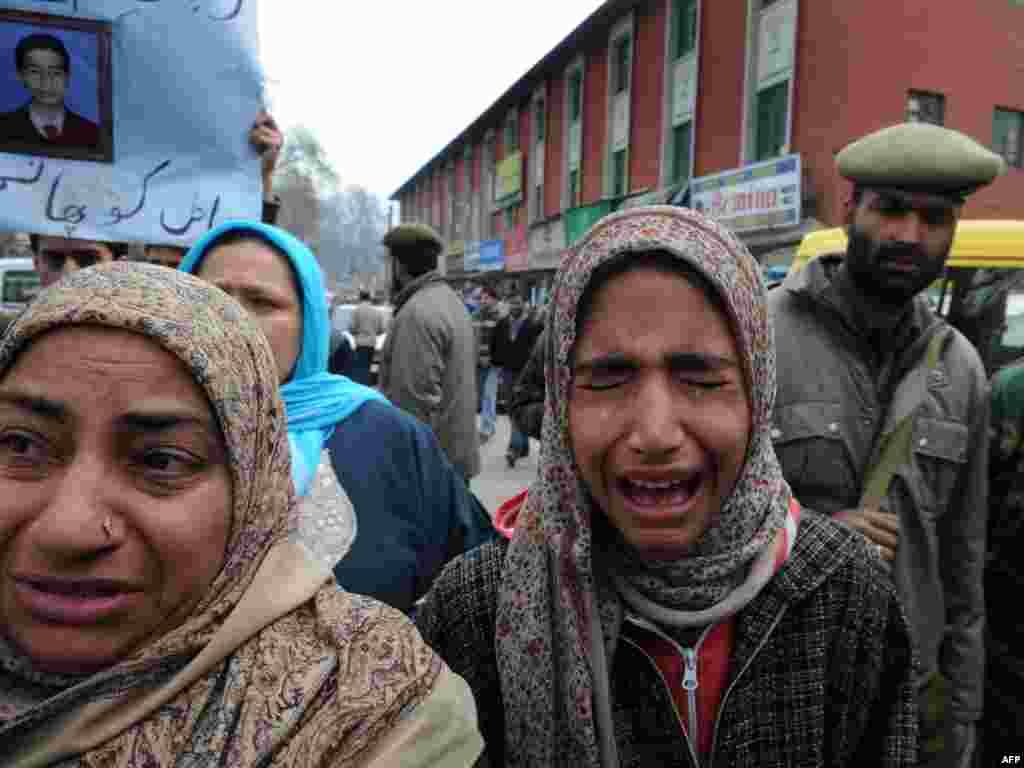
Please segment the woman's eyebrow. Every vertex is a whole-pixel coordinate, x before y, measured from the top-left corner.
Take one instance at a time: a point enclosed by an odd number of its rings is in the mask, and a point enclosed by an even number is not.
[[[738,367],[738,362],[729,357],[708,353],[679,352],[666,355],[664,359],[665,364],[673,370],[699,372],[719,371]],[[635,367],[635,361],[623,353],[613,353],[595,357],[589,360],[579,362],[576,366],[576,371],[583,371],[617,369]]]
[[[597,356],[588,360],[578,362],[575,367],[577,371],[586,372],[584,371],[598,370],[619,369],[634,366],[635,364],[630,358],[621,353],[612,353],[610,354]]]
[[[144,432],[159,432],[185,426],[196,426],[209,430],[215,430],[216,426],[210,415],[188,408],[170,405],[157,405],[148,408],[143,407],[124,414],[118,417],[117,422],[129,428]]]
[[[21,410],[25,410],[49,420],[64,423],[70,420],[70,410],[66,404],[40,396],[24,392],[14,391],[0,391],[0,403],[4,403]]]

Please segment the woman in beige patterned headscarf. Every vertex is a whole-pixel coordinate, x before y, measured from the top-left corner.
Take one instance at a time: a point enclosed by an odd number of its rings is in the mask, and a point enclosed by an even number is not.
[[[320,503],[317,480],[298,506],[292,491],[285,411],[277,392],[275,362],[266,340],[241,307],[219,290],[185,274],[147,265],[117,264],[79,272],[42,294],[12,326],[0,347],[0,764],[17,766],[229,766],[469,765],[481,750],[468,688],[429,649],[402,615],[368,598],[350,595],[334,587],[330,570],[352,542],[351,507]]]

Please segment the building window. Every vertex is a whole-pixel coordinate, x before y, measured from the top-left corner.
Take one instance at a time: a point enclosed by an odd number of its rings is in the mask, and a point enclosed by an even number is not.
[[[672,183],[677,184],[688,180],[690,175],[691,122],[685,122],[672,128]]]
[[[944,125],[944,112],[945,100],[942,94],[911,90],[908,94],[906,113],[906,121],[911,122],[923,122],[940,126]]]
[[[1022,159],[1024,155],[1024,112],[995,108],[993,122],[993,150],[1004,158],[1008,165],[1019,168],[1024,167]]]
[[[505,128],[505,143],[506,155],[513,153],[519,150],[519,134],[518,117],[514,111],[507,120]]]
[[[563,209],[575,208],[581,204],[582,190],[583,147],[584,141],[583,129],[584,113],[584,86],[585,58],[579,56],[565,69],[562,117],[562,185],[560,191],[561,205]]]
[[[582,110],[582,72],[579,70],[574,71],[569,80],[569,112],[570,122],[575,122],[580,119]]]
[[[631,42],[629,36],[623,36],[615,42],[615,94],[622,93],[629,90]]]
[[[673,58],[678,59],[690,54],[695,49],[697,36],[697,0],[675,0],[674,19],[674,32]]]
[[[786,138],[788,103],[788,80],[758,91],[756,109],[756,161],[766,160],[780,155],[786,143]]]
[[[546,122],[546,108],[544,99],[538,99],[535,103],[535,111],[534,115],[535,121],[535,142],[539,144],[545,142]]]
[[[624,149],[613,153],[613,168],[612,193],[614,197],[623,197],[626,193],[626,150]]]

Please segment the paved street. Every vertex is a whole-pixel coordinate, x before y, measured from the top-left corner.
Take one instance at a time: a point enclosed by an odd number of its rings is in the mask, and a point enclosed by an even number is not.
[[[540,443],[534,440],[530,440],[530,454],[528,458],[519,460],[513,470],[508,468],[505,459],[505,453],[508,446],[510,430],[510,422],[507,415],[499,415],[496,434],[481,448],[482,473],[471,481],[471,489],[493,516],[499,505],[526,488],[535,477]]]

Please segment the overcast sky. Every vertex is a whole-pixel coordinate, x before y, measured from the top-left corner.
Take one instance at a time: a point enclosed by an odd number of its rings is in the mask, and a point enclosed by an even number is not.
[[[372,0],[365,2],[310,0],[264,0],[260,4],[260,47],[273,113],[283,128],[301,122],[320,138],[344,184],[361,184],[384,199],[474,120],[531,67],[601,4],[603,0],[521,0],[511,3],[488,0]]]

